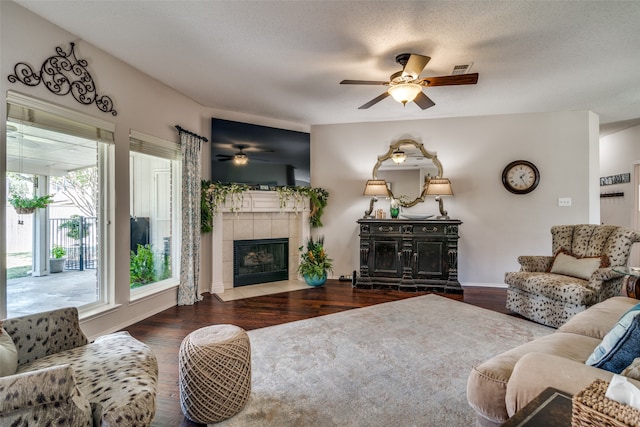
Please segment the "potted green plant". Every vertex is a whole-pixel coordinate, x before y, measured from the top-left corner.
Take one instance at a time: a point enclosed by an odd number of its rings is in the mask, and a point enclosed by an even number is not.
[[[54,245],[51,250],[50,267],[50,273],[57,273],[62,272],[64,268],[66,251],[62,246],[58,245]]]
[[[41,208],[46,208],[47,205],[53,202],[53,195],[47,195],[41,196],[29,197],[19,194],[14,194],[9,197],[8,201],[14,208],[18,214],[29,214],[33,213],[36,209]]]
[[[300,254],[300,263],[298,269],[299,274],[303,276],[306,283],[312,286],[322,286],[326,281],[328,271],[333,272],[332,267],[333,260],[328,257],[323,246],[324,242],[324,236],[319,236],[316,241],[312,236],[307,241],[306,250],[304,246],[299,247]]]

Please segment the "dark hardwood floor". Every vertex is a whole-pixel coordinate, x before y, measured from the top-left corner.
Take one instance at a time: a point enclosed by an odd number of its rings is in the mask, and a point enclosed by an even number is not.
[[[184,418],[179,403],[178,376],[178,351],[183,338],[189,333],[201,327],[216,324],[233,324],[249,330],[275,325],[377,304],[426,294],[426,292],[410,293],[401,291],[353,289],[350,283],[329,279],[324,287],[307,289],[222,303],[214,295],[206,294],[204,300],[192,306],[175,306],[125,329],[133,336],[149,345],[157,356],[159,367],[159,382],[156,415],[152,426],[199,426]],[[470,288],[465,288],[464,295],[442,295],[480,307],[507,314],[511,313],[505,308],[506,298],[506,289],[498,288]]]

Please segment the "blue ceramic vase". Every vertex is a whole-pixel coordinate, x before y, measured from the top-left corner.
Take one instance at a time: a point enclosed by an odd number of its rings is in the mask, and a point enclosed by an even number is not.
[[[310,276],[305,274],[303,277],[304,277],[306,283],[310,286],[316,287],[323,286],[325,283],[327,279],[327,272],[325,271],[323,275],[319,277],[320,276]]]

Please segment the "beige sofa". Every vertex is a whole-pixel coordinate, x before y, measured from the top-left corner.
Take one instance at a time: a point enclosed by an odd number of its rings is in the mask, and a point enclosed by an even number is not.
[[[635,299],[619,296],[599,303],[576,315],[555,332],[522,345],[494,357],[473,368],[467,382],[467,399],[472,408],[477,412],[477,426],[498,426],[512,416],[547,387],[552,387],[573,394],[585,388],[595,379],[611,380],[613,373],[584,364],[585,362],[604,337],[615,325],[623,314],[640,302]],[[630,380],[639,386],[640,381]]]

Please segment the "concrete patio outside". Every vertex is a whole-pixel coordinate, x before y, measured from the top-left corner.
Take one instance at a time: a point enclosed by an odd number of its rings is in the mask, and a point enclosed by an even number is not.
[[[45,276],[34,277],[30,276],[7,280],[7,317],[9,318],[71,306],[77,307],[97,301],[97,269],[89,269],[84,271],[66,270],[62,272]]]

